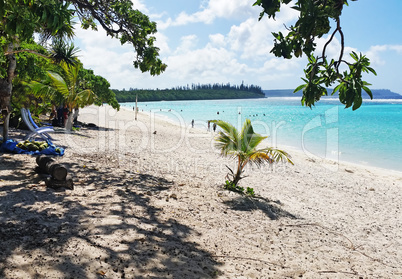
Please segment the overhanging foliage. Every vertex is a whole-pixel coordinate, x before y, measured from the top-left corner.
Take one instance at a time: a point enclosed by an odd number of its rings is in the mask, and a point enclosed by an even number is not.
[[[299,17],[295,24],[287,28],[287,33],[277,32],[272,32],[274,39],[274,46],[271,51],[275,56],[290,59],[294,56],[301,57],[304,53],[308,58],[308,63],[304,71],[305,77],[301,79],[305,82],[294,90],[296,91],[303,90],[302,104],[311,107],[323,96],[328,95],[326,87],[336,86],[332,94],[339,93],[339,100],[346,108],[350,107],[354,110],[360,107],[362,103],[362,88],[372,98],[371,90],[368,87],[370,84],[363,80],[363,72],[377,74],[370,66],[369,58],[361,54],[351,53],[353,62],[348,62],[344,60],[344,51],[345,41],[341,26],[341,16],[344,5],[348,5],[347,0],[300,0],[296,1],[286,0],[257,0],[253,6],[261,6],[263,10],[260,14],[260,21],[265,14],[270,18],[275,19],[275,15],[280,11],[282,5],[295,4],[291,7],[299,13]],[[327,55],[327,47],[333,40],[336,34],[340,36],[341,48],[337,59],[328,60]],[[318,56],[315,53],[317,47],[316,39],[330,32],[331,27],[330,23],[332,19],[335,23],[335,28]],[[345,65],[347,69],[341,72],[341,65]]]

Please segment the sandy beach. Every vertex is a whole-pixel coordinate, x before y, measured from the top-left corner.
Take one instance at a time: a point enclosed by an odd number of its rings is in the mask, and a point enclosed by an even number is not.
[[[234,161],[221,157],[214,144],[215,133],[177,125],[141,112],[135,121],[133,111],[122,109],[118,112],[108,106],[98,107],[93,106],[80,110],[79,121],[96,124],[99,128],[85,128],[69,133],[60,132],[52,134],[55,144],[65,148],[65,155],[56,160],[68,167],[74,179],[74,190],[56,191],[46,187],[44,181],[35,171],[35,156],[0,153],[0,278],[303,278],[402,278],[402,172],[327,161],[311,157],[297,150],[287,149],[296,165],[283,164],[247,169],[247,177],[240,181],[240,186],[253,188],[258,197],[252,198],[224,190],[223,186],[227,172],[225,165],[234,166]],[[11,137],[17,137],[28,132],[12,130]]]

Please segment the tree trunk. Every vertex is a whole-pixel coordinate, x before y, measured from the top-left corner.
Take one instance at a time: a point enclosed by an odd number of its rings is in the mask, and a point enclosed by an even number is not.
[[[76,113],[70,112],[70,114],[69,114],[65,125],[65,129],[68,131],[71,131],[72,130],[74,115]]]
[[[237,173],[235,177],[234,178],[233,182],[234,186],[238,186],[237,185],[241,178],[240,173]]]
[[[77,108],[74,110],[73,119],[73,124],[76,125],[78,120],[79,110],[79,108]]]
[[[243,166],[244,168],[243,162],[240,158],[240,156],[238,156],[238,164],[236,173],[232,182],[235,185],[233,186],[237,186],[238,182],[242,179],[241,175],[243,171]]]
[[[242,179],[241,174],[242,174],[242,170],[240,169],[238,169],[235,176],[234,177],[233,181],[232,181],[235,187],[236,185],[237,187],[238,182]]]
[[[11,107],[12,85],[12,81],[14,77],[16,68],[16,60],[13,54],[8,54],[10,55],[6,55],[8,67],[7,68],[7,74],[5,78],[0,79],[0,109],[3,116],[4,123],[3,124],[3,139],[4,141],[8,139],[9,122],[11,111]],[[7,52],[11,52],[14,47],[13,43],[9,43],[7,48]]]

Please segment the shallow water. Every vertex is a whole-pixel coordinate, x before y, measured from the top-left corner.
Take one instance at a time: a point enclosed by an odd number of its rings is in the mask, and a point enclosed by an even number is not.
[[[191,124],[193,118],[197,128],[207,129],[207,120],[218,119],[228,121],[240,129],[242,124],[247,117],[251,120],[256,131],[269,137],[269,144],[273,146],[291,146],[304,151],[309,156],[349,162],[402,171],[402,100],[387,100],[365,101],[359,110],[344,109],[337,99],[321,100],[313,109],[302,107],[299,98],[267,98],[263,99],[184,101],[140,102],[139,109],[187,126]],[[122,103],[121,105],[133,109],[134,103]]]

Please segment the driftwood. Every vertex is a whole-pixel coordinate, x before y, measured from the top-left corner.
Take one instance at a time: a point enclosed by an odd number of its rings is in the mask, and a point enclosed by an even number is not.
[[[53,158],[43,155],[41,155],[36,158],[37,165],[38,163],[37,171],[41,174],[45,181],[46,186],[54,189],[65,188],[73,190],[74,189],[72,176],[68,174],[68,169],[64,166],[55,162]]]
[[[66,180],[67,175],[68,171],[66,167],[62,165],[55,162],[52,158],[42,155],[41,155],[36,158],[36,161],[41,171],[42,171],[52,176],[52,178],[59,181],[63,181]]]
[[[74,189],[72,177],[69,175],[64,179],[66,180],[57,180],[50,176],[45,178],[45,182],[46,186],[54,189],[65,188],[73,190]]]

